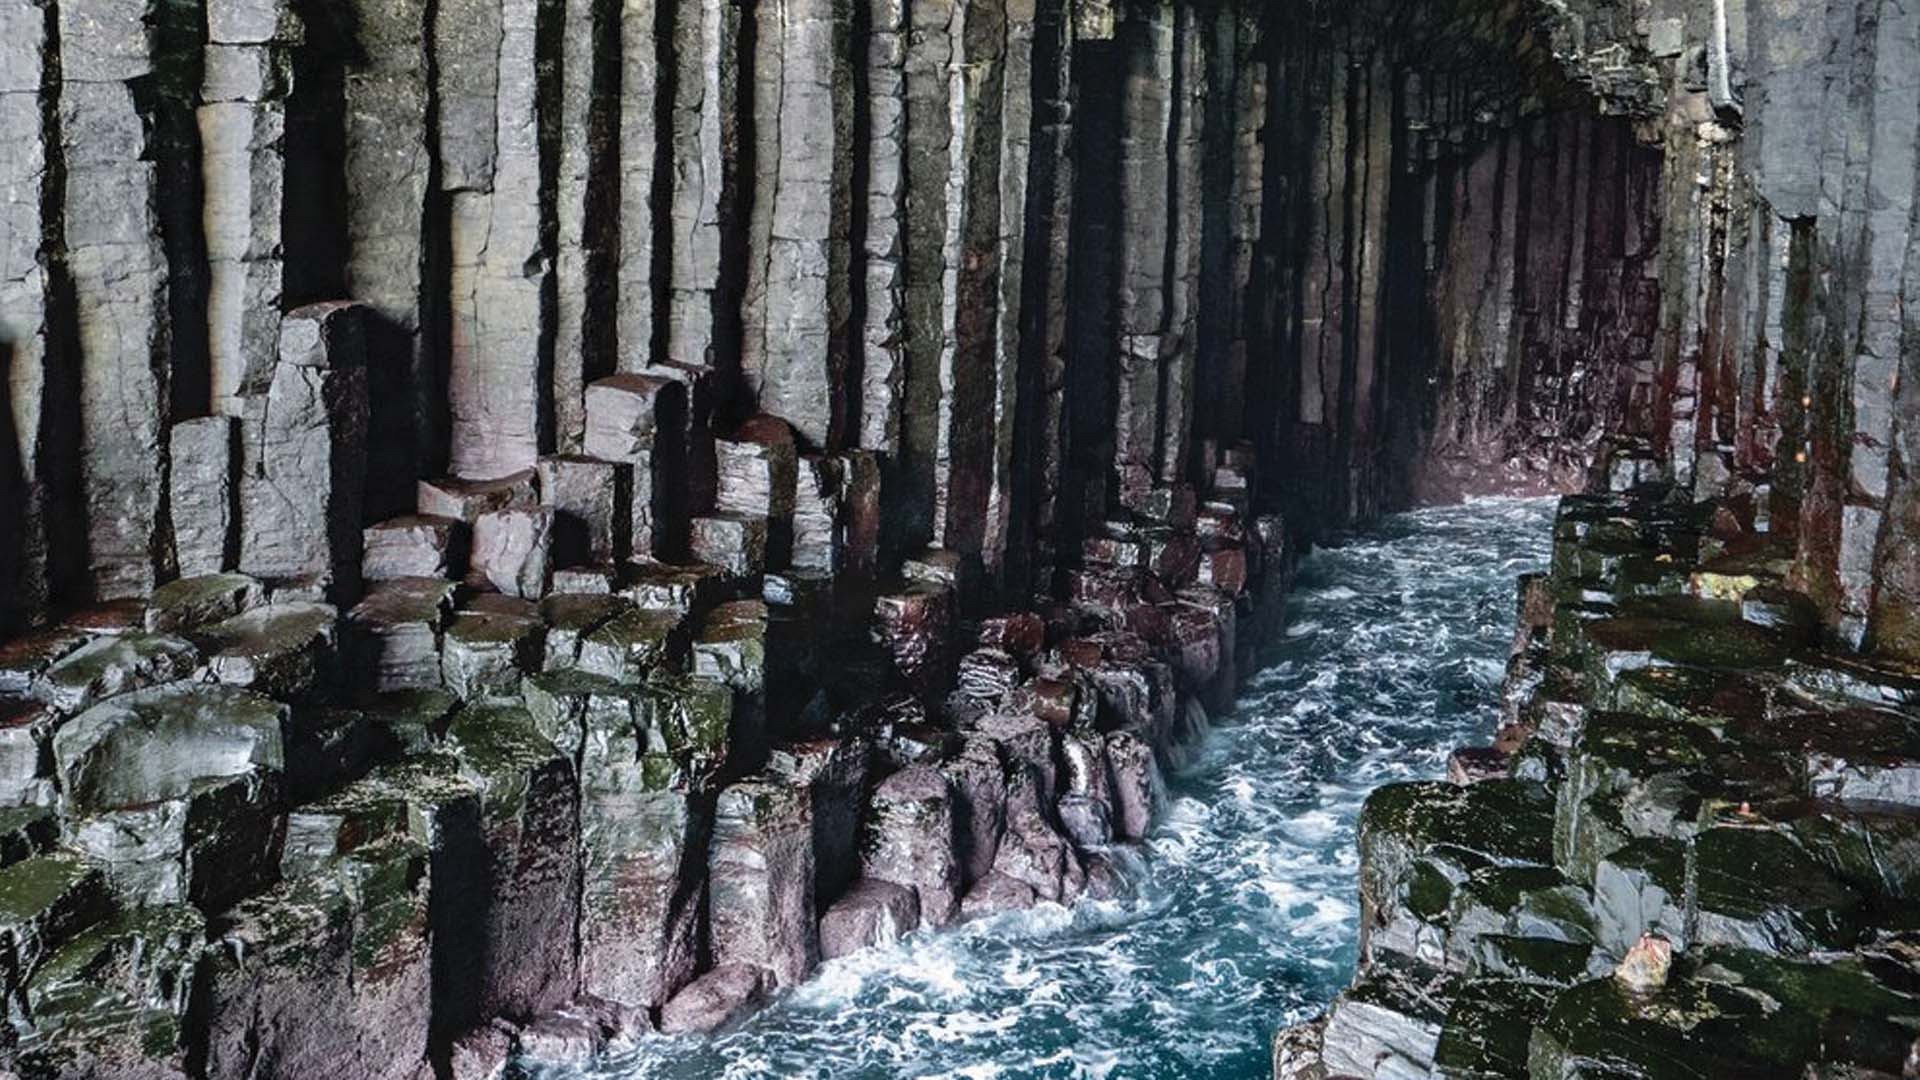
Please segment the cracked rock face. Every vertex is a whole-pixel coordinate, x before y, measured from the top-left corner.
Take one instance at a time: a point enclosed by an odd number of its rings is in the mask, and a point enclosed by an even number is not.
[[[0,673],[0,1000],[33,1018],[0,1059],[21,1075],[276,1077],[490,1074],[510,1051],[583,1061],[623,1032],[719,1030],[827,958],[970,916],[1126,890],[1116,847],[1146,838],[1178,770],[1282,625],[1296,560],[1318,540],[1420,500],[1567,491],[1550,571],[1527,584],[1496,744],[1454,756],[1454,779],[1376,791],[1361,825],[1362,972],[1317,1028],[1282,1041],[1298,1075],[1633,1071],[1747,1044],[1758,1021],[1725,972],[1810,1016],[1737,1064],[1796,1073],[1818,1046],[1862,1055],[1820,1066],[1900,1072],[1864,1048],[1900,1043],[1829,996],[1907,1008],[1872,932],[1915,893],[1920,627],[1920,382],[1911,337],[1918,12],[1866,0],[1676,3],[1361,0],[1302,19],[1257,3],[389,0],[62,1],[0,6]],[[1638,941],[1672,945],[1671,977],[1646,1000],[1619,1001],[1608,978]],[[1796,966],[1818,952],[1846,994],[1808,993]],[[1706,1001],[1724,1026],[1672,1023]]]

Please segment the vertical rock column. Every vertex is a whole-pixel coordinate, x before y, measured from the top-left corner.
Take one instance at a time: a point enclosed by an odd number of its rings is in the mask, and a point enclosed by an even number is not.
[[[450,412],[450,470],[457,476],[480,479],[504,476],[534,466],[541,444],[541,425],[551,413],[540,383],[553,361],[549,296],[553,266],[552,200],[540,130],[540,19],[547,0],[453,0],[440,8],[435,31],[440,61],[442,188],[450,197],[450,319],[448,397]],[[486,31],[497,24],[497,38]]]
[[[663,99],[672,108],[670,72],[660,65],[657,29],[661,4],[670,7],[676,0],[626,0],[619,9],[618,198],[615,304],[616,371],[632,373],[651,363],[657,295],[664,291],[664,283],[656,281],[656,232],[661,221],[655,211],[665,196],[663,180],[668,179],[658,153]]]
[[[1000,0],[958,0],[950,4],[915,4],[915,34],[908,58],[909,160],[908,213],[909,380],[907,425],[909,470],[930,469],[931,531],[935,542],[971,557],[981,554],[996,436],[1004,427],[996,416],[996,351],[1001,213],[1001,106],[1007,38],[1006,12]],[[924,145],[914,133],[927,121],[933,122]]]
[[[1181,5],[1174,13],[1172,104],[1170,142],[1168,149],[1169,185],[1166,302],[1161,348],[1160,396],[1155,480],[1162,485],[1185,480],[1193,418],[1198,327],[1203,184],[1202,165],[1203,118],[1206,94],[1204,41],[1193,5]]]
[[[40,433],[44,406],[49,322],[49,281],[41,262],[49,151],[45,111],[52,94],[44,62],[49,10],[37,4],[15,3],[0,9],[0,140],[10,149],[0,160],[0,189],[11,194],[0,206],[0,501],[15,511],[14,526],[0,536],[0,631],[31,622],[48,600],[46,506]]]
[[[723,235],[732,222],[741,178],[736,175],[740,149],[739,71],[740,7],[731,3],[710,3],[699,0],[663,0],[677,4],[671,53],[676,61],[672,118],[673,189],[671,201],[669,325],[666,360],[704,366],[737,362],[737,357],[716,354],[717,305],[723,285],[722,264]]]
[[[904,206],[906,155],[905,96],[906,0],[856,0],[866,5],[865,73],[866,83],[866,144],[862,161],[866,199],[864,232],[860,239],[864,313],[860,347],[861,365],[859,446],[871,450],[892,452],[899,446],[904,369]]]
[[[584,431],[584,387],[589,380],[613,372],[617,341],[616,292],[620,252],[619,197],[622,184],[619,133],[624,108],[617,92],[623,16],[620,0],[566,0],[562,24],[557,134],[555,320],[551,382],[554,445],[569,451],[579,449]],[[644,198],[633,210],[640,222],[649,221]],[[652,4],[645,4],[639,14],[652,15]]]
[[[196,113],[202,148],[203,213],[208,263],[208,344],[212,407],[217,414],[238,415],[240,383],[250,363],[273,356],[278,346],[282,275],[281,217],[287,94],[291,73],[289,49],[299,41],[299,25],[283,3],[254,0],[209,0],[201,104]]]
[[[324,303],[297,309],[283,318],[278,358],[251,367],[241,387],[245,399],[240,472],[240,569],[247,574],[344,604],[355,598],[359,585],[363,479],[366,474],[368,395],[364,306],[353,303]]]
[[[990,578],[997,578],[1008,546],[1013,489],[1015,423],[1021,390],[1022,339],[1027,312],[1024,302],[1024,269],[1034,92],[1035,10],[1033,0],[1015,0],[1005,5],[1004,49],[998,124],[998,226],[996,240],[996,317],[992,331],[993,351],[989,461],[984,513],[979,526],[981,555]]]
[[[847,395],[850,235],[852,211],[853,70],[850,49],[851,0],[770,0],[757,8],[754,114],[756,176],[748,247],[747,290],[743,306],[743,368],[762,410],[787,420],[805,446],[832,449],[842,443],[848,414]]]
[[[1175,114],[1174,12],[1168,3],[1143,7],[1119,27],[1116,41],[1127,49],[1121,108],[1119,267],[1116,306],[1116,351],[1120,365],[1115,388],[1115,470],[1122,504],[1141,507],[1156,471],[1161,385],[1162,332],[1167,320],[1169,219],[1169,139]]]
[[[444,411],[442,379],[428,342],[431,320],[423,273],[445,238],[427,227],[427,205],[432,166],[427,125],[431,92],[425,40],[428,0],[353,0],[359,62],[347,70],[343,89],[349,295],[367,305],[365,330],[369,363],[373,465],[369,478],[369,501],[382,516],[412,509],[415,480],[439,473]]]
[[[72,281],[78,330],[79,420],[88,571],[92,590],[100,599],[142,595],[152,589],[165,455],[161,440],[169,345],[166,259],[158,210],[155,156],[146,122],[135,100],[135,87],[156,75],[148,26],[153,13],[145,0],[95,0],[58,5],[61,50],[60,125],[66,181],[63,205],[65,264]]]

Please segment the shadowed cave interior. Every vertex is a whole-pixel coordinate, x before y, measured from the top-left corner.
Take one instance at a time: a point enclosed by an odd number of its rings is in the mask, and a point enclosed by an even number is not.
[[[1175,784],[1223,728],[1286,708],[1290,590],[1333,552],[1356,573],[1412,520],[1460,565],[1522,556],[1459,531],[1477,518],[1542,529],[1511,497],[1560,497],[1540,568],[1519,577],[1498,685],[1459,690],[1482,730],[1438,767],[1360,794],[1352,983],[1284,1013],[1248,1008],[1259,1060],[1030,1067],[990,1076],[1912,1077],[1920,1023],[1920,7],[1884,0],[8,0],[0,4],[0,1075],[39,1078],[449,1080],[578,1074],[641,1044],[692,1054],[794,993],[823,963],[1008,912],[1116,902],[1150,886]],[[819,1075],[901,1075],[855,1057]]]

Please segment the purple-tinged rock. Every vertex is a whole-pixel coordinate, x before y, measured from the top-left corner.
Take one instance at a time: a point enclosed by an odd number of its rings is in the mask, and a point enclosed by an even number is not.
[[[418,514],[393,518],[367,527],[363,532],[362,577],[368,583],[409,577],[447,578],[459,572],[465,564],[466,525],[456,518]]]
[[[870,799],[863,875],[914,889],[925,925],[943,927],[957,915],[963,869],[957,857],[953,791],[945,775],[929,765],[914,765],[893,774],[877,787]]]
[[[739,964],[767,969],[776,985],[793,985],[802,980],[820,958],[814,899],[813,829],[807,792],[778,777],[762,774],[728,785],[718,796],[708,858],[709,947],[717,965]]]
[[[831,960],[871,947],[890,944],[919,926],[920,916],[916,893],[905,886],[869,878],[859,878],[843,896],[832,904],[821,918],[819,933],[822,959]]]
[[[535,471],[525,469],[500,478],[473,480],[452,477],[419,481],[416,492],[416,508],[419,515],[450,518],[472,527],[483,514],[512,509],[532,509],[539,504]]]
[[[765,982],[760,970],[749,965],[733,964],[713,969],[695,980],[661,1008],[660,1029],[664,1034],[711,1033],[743,1018],[757,1006],[765,995]]]

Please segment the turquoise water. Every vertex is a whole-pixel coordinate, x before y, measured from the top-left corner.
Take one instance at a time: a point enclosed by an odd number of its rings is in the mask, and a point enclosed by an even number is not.
[[[1368,791],[1388,781],[1441,775],[1450,748],[1489,735],[1512,624],[1515,575],[1544,566],[1549,553],[1552,500],[1485,500],[1395,516],[1339,547],[1318,550],[1302,566],[1283,639],[1247,688],[1236,716],[1219,721],[1194,765],[1169,781],[1171,806],[1137,860],[1138,897],[1002,916],[835,961],[741,1028],[713,1040],[649,1038],[586,1075],[602,1080],[810,1077],[863,1080],[898,1077],[1009,1080],[1048,1078],[1261,1078],[1269,1075],[1268,1046],[1274,1028],[1314,1014],[1349,979],[1356,954],[1354,819]]]

